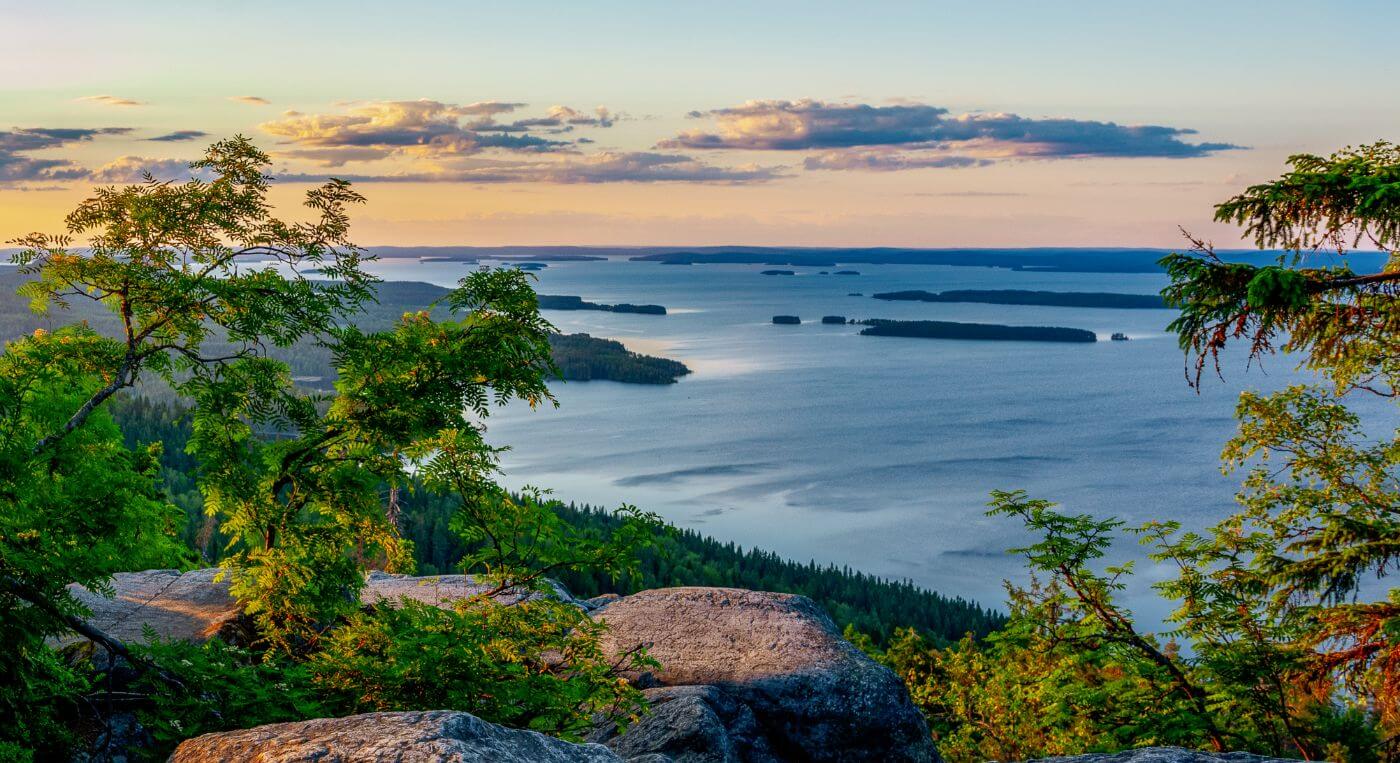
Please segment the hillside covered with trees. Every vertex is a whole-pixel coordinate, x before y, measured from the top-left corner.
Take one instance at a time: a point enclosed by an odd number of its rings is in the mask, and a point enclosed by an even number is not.
[[[900,627],[910,627],[936,643],[950,643],[969,633],[981,638],[1004,623],[1002,614],[960,598],[947,597],[906,582],[885,580],[846,568],[791,561],[764,550],[719,541],[689,529],[668,528],[653,546],[639,551],[639,566],[616,577],[596,570],[567,570],[557,577],[577,596],[589,597],[605,593],[625,594],[656,587],[695,585],[719,586],[803,594],[821,603],[841,627],[851,626],[883,643]],[[179,404],[132,395],[116,399],[111,411],[132,449],[161,442],[160,478],[168,499],[183,509],[186,518],[180,537],[208,563],[222,560],[227,539],[206,511],[196,481],[198,464],[185,450],[191,436],[191,410]],[[451,529],[456,505],[419,488],[404,493],[399,502],[399,523],[404,539],[411,541],[418,575],[458,573],[464,560],[479,547]],[[609,510],[550,500],[548,508],[568,525],[586,533],[607,537],[624,522]]]
[[[691,370],[679,361],[629,351],[618,342],[580,333],[564,335],[551,331],[552,358],[559,377],[566,381],[611,381],[642,384],[672,384]],[[100,305],[86,299],[71,300],[43,315],[34,313],[19,292],[33,277],[13,267],[0,266],[0,338],[11,339],[74,322],[84,322],[103,333],[114,334],[120,329],[116,317]],[[423,282],[381,282],[375,286],[376,301],[366,302],[355,315],[346,317],[362,330],[381,331],[394,325],[404,314],[425,310],[440,320],[449,313],[440,303],[451,290]],[[270,347],[267,355],[287,364],[299,384],[310,389],[330,390],[336,376],[331,347],[305,338],[285,348]],[[229,350],[230,346],[211,337],[207,345],[214,350]],[[622,307],[621,313],[634,306],[603,306],[607,308]]]

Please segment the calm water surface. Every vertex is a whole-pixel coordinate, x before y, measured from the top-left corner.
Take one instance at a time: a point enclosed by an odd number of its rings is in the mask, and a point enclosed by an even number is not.
[[[1234,429],[1232,410],[1240,389],[1273,389],[1301,379],[1282,358],[1247,371],[1242,358],[1198,394],[1184,382],[1182,355],[1165,329],[1171,311],[887,302],[870,299],[872,292],[912,289],[1000,288],[1154,293],[1166,285],[1163,275],[1022,272],[970,267],[853,265],[859,276],[818,275],[820,268],[795,268],[797,276],[762,276],[763,265],[673,266],[618,260],[552,264],[539,274],[538,291],[602,302],[658,303],[668,307],[669,316],[546,311],[560,330],[618,339],[633,350],[680,359],[695,371],[675,386],[651,386],[601,382],[556,384],[557,410],[509,406],[490,418],[489,440],[513,447],[503,460],[507,485],[550,487],[563,499],[609,506],[629,502],[717,538],[917,582],[943,592],[1000,605],[1002,579],[1020,577],[1021,565],[1003,551],[1026,538],[1010,520],[983,516],[989,490],[1021,488],[1077,511],[1141,521],[1168,517],[1201,527],[1231,510],[1237,481],[1220,474],[1219,452]],[[858,327],[820,325],[822,315],[1068,326],[1094,330],[1102,341],[1093,345],[960,341],[858,336]],[[375,266],[383,278],[453,284],[474,265],[384,261]],[[1164,613],[1145,585],[1167,572],[1146,565],[1131,598],[1143,615]],[[772,326],[771,315],[801,315],[802,326]],[[1133,542],[1124,542],[1118,555],[1141,557]],[[1105,341],[1118,330],[1132,341]]]

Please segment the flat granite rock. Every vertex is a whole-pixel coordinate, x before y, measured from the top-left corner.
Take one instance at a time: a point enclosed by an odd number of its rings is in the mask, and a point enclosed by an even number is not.
[[[186,572],[170,569],[115,574],[112,581],[113,597],[108,597],[77,585],[69,586],[75,597],[93,613],[87,622],[121,641],[142,642],[147,626],[162,638],[200,643],[221,634],[234,640],[242,612],[229,592],[229,583],[218,568],[205,568]],[[448,575],[416,577],[375,571],[368,574],[360,598],[365,604],[394,603],[403,598],[415,599],[434,606],[448,607],[455,601],[486,593],[493,588],[469,575]],[[496,600],[509,604],[546,595],[534,592],[507,591],[495,596]],[[560,599],[588,609],[586,605],[577,601],[561,586],[555,583],[555,595]]]
[[[114,595],[110,598],[76,585],[70,585],[69,589],[80,602],[93,613],[87,620],[91,625],[120,640],[134,642],[144,641],[144,629],[148,627],[164,638],[200,642],[213,638],[237,619],[241,611],[236,601],[229,593],[227,581],[214,581],[220,570],[212,568],[186,572],[170,569],[115,574],[112,583]]]
[[[167,763],[622,763],[622,759],[602,745],[569,743],[532,731],[508,729],[482,720],[467,713],[452,711],[374,713],[345,717],[266,725],[244,730],[207,734],[182,742]]]

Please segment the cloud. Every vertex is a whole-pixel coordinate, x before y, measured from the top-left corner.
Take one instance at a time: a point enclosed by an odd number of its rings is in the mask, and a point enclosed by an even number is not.
[[[804,159],[804,168],[808,170],[846,170],[891,171],[927,168],[958,168],[984,166],[993,163],[988,159],[946,154],[926,156],[911,152],[884,150],[848,150],[829,151]]]
[[[539,153],[576,151],[575,145],[584,141],[545,137],[567,133],[578,127],[610,127],[617,118],[607,107],[599,107],[589,114],[566,106],[554,106],[543,116],[498,123],[495,117],[524,109],[526,103],[486,101],[461,105],[425,99],[414,101],[379,101],[347,104],[345,113],[323,114],[285,113],[282,118],[262,124],[261,129],[295,147],[282,153],[328,166],[340,166],[348,162],[368,162],[397,156],[440,161],[494,150],[515,153]]]
[[[353,161],[369,161],[401,155],[429,158],[473,155],[487,149],[532,152],[561,150],[570,143],[526,134],[530,126],[512,132],[493,123],[492,115],[514,111],[522,104],[494,102],[475,103],[462,106],[430,100],[369,102],[352,106],[348,113],[311,115],[290,113],[279,120],[263,123],[260,129],[300,148],[302,158],[316,158],[308,150],[335,149],[320,161],[327,163],[348,161],[340,150],[351,148],[361,150]],[[464,125],[464,118],[475,118]]]
[[[196,130],[178,130],[166,134],[144,139],[150,142],[177,142],[193,140],[208,136],[207,132]]]
[[[18,128],[8,131],[0,131],[0,183],[9,184],[39,181],[56,181],[84,179],[90,174],[88,170],[65,159],[32,157],[31,153],[68,146],[74,143],[86,142],[100,136],[123,135],[131,132],[130,128],[109,127],[105,128]]]
[[[143,103],[132,99],[110,95],[97,95],[77,98],[76,100],[80,102],[88,102],[114,106],[132,107],[144,105]]]
[[[86,175],[86,179],[99,183],[123,184],[144,182],[147,174],[157,180],[184,180],[196,175],[208,179],[208,173],[195,173],[189,166],[189,161],[174,159],[160,159],[135,156],[123,156]]]
[[[372,147],[344,147],[342,148],[308,149],[297,149],[285,150],[277,152],[278,158],[287,158],[308,160],[326,168],[335,168],[344,166],[348,163],[374,161],[385,157],[386,153],[383,149]]]
[[[242,95],[240,96],[230,96],[228,100],[248,105],[263,106],[270,105],[270,101],[262,97],[250,95]]]
[[[1122,125],[1110,122],[1061,118],[1038,119],[1003,113],[951,115],[947,109],[923,103],[901,103],[880,106],[858,103],[832,103],[807,99],[750,101],[737,107],[690,113],[691,118],[714,120],[714,130],[689,130],[658,144],[658,148],[727,149],[828,152],[808,160],[809,169],[849,169],[882,170],[974,165],[948,157],[929,159],[922,152],[941,152],[955,149],[979,159],[1016,158],[1062,159],[1100,157],[1128,157],[1191,158],[1240,147],[1231,144],[1210,142],[1191,143],[1183,139],[1197,133],[1191,129],[1151,125]],[[910,152],[901,154],[887,153],[894,149]]]
[[[742,184],[768,181],[781,176],[780,168],[751,166],[725,167],[707,164],[688,156],[647,152],[602,152],[587,156],[575,156],[539,161],[495,161],[468,167],[443,167],[430,170],[389,174],[352,174],[335,176],[355,182],[466,183],[489,184],[530,182],[564,184],[684,182],[691,183]],[[326,175],[301,173],[279,175],[281,180],[322,182]]]
[[[457,108],[462,115],[469,116],[490,116],[503,113],[509,113],[527,106],[527,104],[515,102],[484,101],[465,105]]]

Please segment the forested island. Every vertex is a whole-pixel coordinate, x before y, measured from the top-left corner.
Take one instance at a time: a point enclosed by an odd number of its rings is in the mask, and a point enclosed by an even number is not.
[[[796,271],[779,269],[772,269],[770,270],[764,270],[760,272],[761,275],[774,276],[794,276]]]
[[[1091,343],[1098,341],[1096,334],[1087,330],[1059,327],[1023,326],[919,320],[911,321],[876,319],[861,321],[867,327],[861,330],[861,335],[996,341],[1024,341],[1047,342]]]
[[[605,304],[586,301],[577,296],[549,295],[538,295],[540,310],[591,310],[621,313],[633,313],[653,315],[666,315],[666,308],[660,305],[650,304],[632,304],[628,303],[612,304]]]
[[[1147,295],[1098,292],[1063,292],[1020,290],[952,290],[941,292],[932,292],[921,290],[908,290],[873,294],[872,298],[890,301],[951,302],[1017,305],[1126,309],[1162,309],[1167,308],[1160,295],[1153,294]]]
[[[587,334],[572,334],[552,334],[549,340],[554,361],[563,379],[576,381],[607,380],[646,384],[672,384],[692,371],[680,361],[639,354],[628,350],[620,342],[593,337]]]

